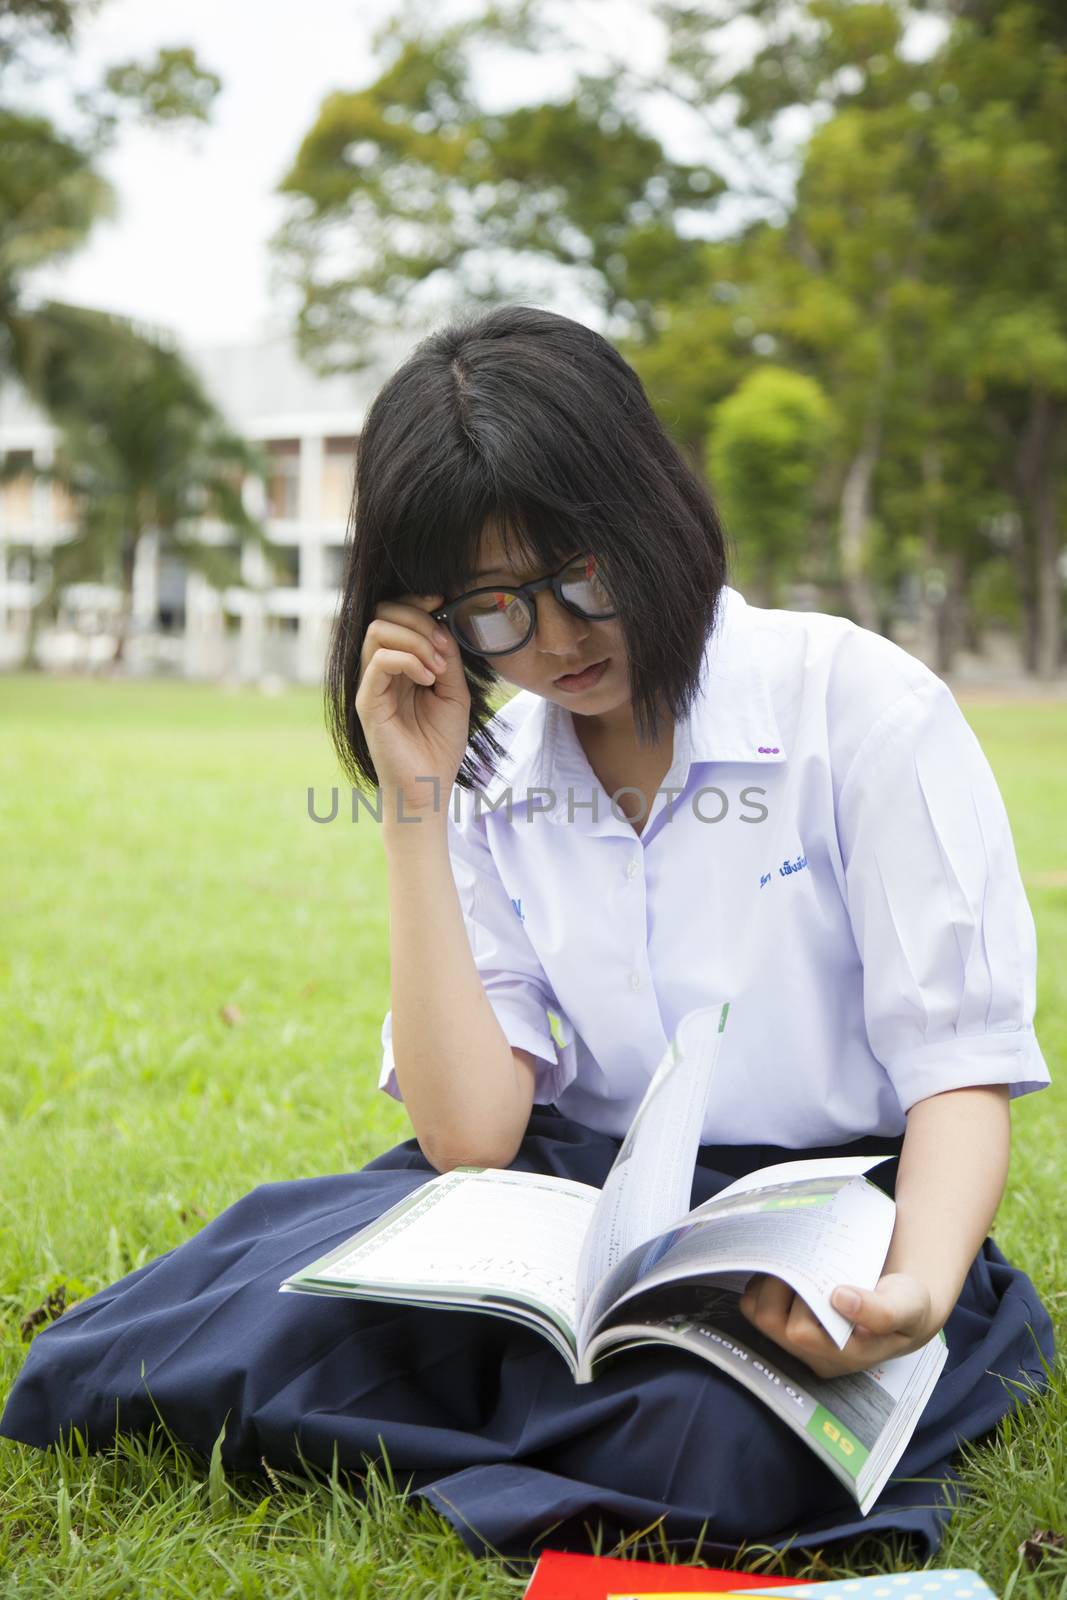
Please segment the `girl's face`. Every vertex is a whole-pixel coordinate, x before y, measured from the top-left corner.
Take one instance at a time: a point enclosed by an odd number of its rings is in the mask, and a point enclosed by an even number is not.
[[[562,606],[549,588],[532,597],[536,608],[536,627],[528,643],[520,649],[490,660],[495,672],[505,681],[566,706],[577,714],[599,716],[629,706],[631,697],[623,628],[618,618],[596,620],[579,617]],[[488,529],[481,539],[477,568],[464,585],[465,589],[500,583],[522,583],[544,575],[541,570],[525,565],[518,569],[508,561],[497,533]],[[567,677],[603,663],[598,675],[583,683],[568,683]]]

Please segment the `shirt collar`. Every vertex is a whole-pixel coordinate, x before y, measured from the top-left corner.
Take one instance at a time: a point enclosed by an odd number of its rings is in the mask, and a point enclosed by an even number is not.
[[[682,788],[693,762],[741,762],[754,765],[779,764],[787,758],[754,637],[762,610],[749,606],[740,593],[726,584],[722,589],[702,665],[699,686],[687,717],[675,723],[674,758],[662,788]],[[573,716],[566,708],[529,691],[521,691],[498,712],[499,741],[504,744],[511,727],[518,725],[493,779],[481,788],[488,806],[495,806],[511,787],[513,808],[527,803],[529,789],[550,790],[557,798],[555,806],[542,813],[554,822],[566,815],[565,794],[568,784],[588,786],[590,767],[573,728]],[[521,721],[508,717],[511,708],[526,712]],[[548,796],[542,793],[533,804],[545,807]]]

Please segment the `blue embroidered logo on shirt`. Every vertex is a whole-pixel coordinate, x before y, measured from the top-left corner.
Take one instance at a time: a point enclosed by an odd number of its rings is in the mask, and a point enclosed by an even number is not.
[[[517,915],[521,921],[525,920],[521,899],[511,899],[511,903]]]

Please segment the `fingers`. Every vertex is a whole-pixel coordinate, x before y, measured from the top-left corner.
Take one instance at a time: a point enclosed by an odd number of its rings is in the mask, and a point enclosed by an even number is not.
[[[818,1377],[825,1378],[861,1371],[917,1346],[909,1331],[914,1321],[912,1301],[919,1292],[911,1279],[883,1278],[876,1291],[853,1290],[861,1297],[864,1326],[858,1323],[843,1350],[838,1348],[801,1297],[780,1279],[761,1273],[750,1279],[739,1305],[743,1313],[764,1335],[804,1362]]]
[[[767,1274],[757,1274],[749,1281],[741,1301],[742,1310],[764,1331],[773,1334],[773,1328],[784,1329],[795,1294],[790,1286],[780,1279]]]
[[[864,1291],[848,1286],[834,1291],[831,1297],[831,1304],[856,1324],[859,1332],[867,1331],[878,1334],[888,1334],[896,1329],[895,1312],[886,1299],[870,1291]]]
[[[379,602],[379,610],[384,606],[398,605],[409,606],[428,612],[439,608],[444,602],[444,594],[423,594],[405,593],[392,600]]]
[[[803,1361],[817,1376],[827,1377],[853,1369],[858,1365],[854,1352],[845,1358],[806,1304],[784,1281],[769,1275],[759,1275],[750,1281],[740,1303],[742,1311],[760,1332]]]
[[[826,1353],[827,1348],[836,1348],[803,1299],[785,1281],[769,1275],[760,1275],[749,1283],[741,1301],[741,1309],[759,1329],[777,1342],[801,1355]]]
[[[418,684],[430,686],[436,682],[438,674],[435,670],[427,666],[415,655],[408,651],[392,650],[378,647],[361,673],[361,690],[372,681],[370,674],[377,676],[379,689],[384,690],[387,681],[402,676]]]
[[[387,619],[406,624],[445,644],[451,642],[452,636],[448,629],[433,620],[430,614],[444,606],[444,596],[440,594],[420,595],[406,594],[392,600],[380,601],[374,614],[377,619]]]
[[[920,1329],[929,1314],[929,1297],[924,1287],[915,1280],[902,1274],[892,1274],[883,1276],[875,1290],[864,1290],[851,1286],[841,1286],[832,1293],[831,1304],[856,1324],[856,1333],[862,1338],[865,1334],[886,1336],[894,1334],[908,1335]]]
[[[451,635],[427,614],[442,603],[441,595],[405,595],[400,600],[380,602],[366,632],[361,650],[361,681],[372,664],[389,678],[404,674],[415,683],[430,686],[448,669],[450,661],[458,658]]]
[[[377,618],[368,627],[363,648],[363,659],[366,664],[374,654],[383,650],[406,651],[416,657],[421,665],[434,675],[445,670],[448,664],[444,646],[438,646],[435,640],[420,630],[407,627],[399,623]]]

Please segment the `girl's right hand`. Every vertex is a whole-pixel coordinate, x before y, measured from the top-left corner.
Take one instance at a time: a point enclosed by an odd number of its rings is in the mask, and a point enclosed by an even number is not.
[[[404,595],[396,600],[379,602],[364,639],[355,705],[375,767],[389,819],[396,815],[399,795],[406,815],[435,808],[435,778],[439,779],[437,806],[444,810],[468,743],[470,699],[459,647],[450,633],[432,620],[428,613],[443,603],[443,595]]]

